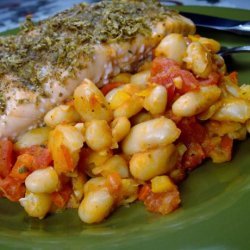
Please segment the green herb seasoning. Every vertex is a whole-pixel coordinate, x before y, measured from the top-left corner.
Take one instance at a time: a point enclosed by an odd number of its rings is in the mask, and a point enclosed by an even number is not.
[[[0,92],[0,114],[4,113],[4,111],[6,107],[6,100],[3,94]]]
[[[24,166],[20,167],[22,168],[19,168],[18,172],[21,174],[26,173],[29,171],[28,167]]]
[[[37,92],[42,93],[43,89],[42,87],[44,82],[51,78],[55,78],[61,82],[63,82],[61,78],[62,72],[66,70],[74,76],[76,71],[85,67],[86,63],[91,60],[94,50],[94,45],[102,43],[109,43],[123,41],[128,41],[134,39],[136,35],[140,34],[148,37],[151,33],[151,28],[154,23],[161,20],[174,13],[154,0],[134,1],[115,1],[105,1],[90,5],[82,4],[77,5],[71,9],[65,11],[58,14],[53,17],[39,23],[35,26],[29,15],[27,19],[18,35],[5,37],[0,37],[0,85],[4,84],[1,80],[1,76],[8,74],[13,75],[19,81],[20,87],[24,87]],[[8,86],[0,86],[0,110],[5,109],[3,94],[3,90]]]

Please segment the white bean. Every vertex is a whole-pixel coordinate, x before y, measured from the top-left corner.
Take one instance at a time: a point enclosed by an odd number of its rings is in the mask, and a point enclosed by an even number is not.
[[[165,111],[167,103],[167,92],[165,87],[160,85],[156,85],[151,91],[149,95],[145,97],[143,107],[152,114],[154,115],[158,114],[162,114]]]
[[[225,97],[237,97],[235,98],[241,97],[241,88],[231,80],[229,76],[225,76],[227,77],[224,77],[220,84],[220,88],[222,91],[222,96]]]
[[[143,108],[143,99],[138,96],[134,95],[124,103],[114,110],[114,117],[125,117],[129,118],[135,115],[140,112]]]
[[[25,181],[25,185],[28,191],[35,193],[51,193],[55,191],[57,191],[59,184],[59,180],[58,176],[56,172],[53,167],[48,167],[48,168],[36,170],[29,175],[28,176]]]
[[[245,123],[249,118],[250,120],[250,101],[248,101],[244,99],[229,97],[230,98],[225,98],[222,100],[223,102],[222,106],[221,106],[211,118],[211,119],[219,121],[232,121],[236,122]]]
[[[37,128],[30,130],[25,133],[21,135],[17,138],[17,141],[14,146],[16,150],[19,150],[25,148],[30,147],[34,145],[45,145],[48,143],[49,133],[51,130],[51,128],[47,127],[40,127],[42,128]]]
[[[95,173],[94,175],[93,170],[96,167],[101,166],[105,161],[111,157],[112,157],[112,152],[109,150],[105,151],[101,151],[101,152],[92,151],[88,152],[86,157],[85,158],[85,159],[82,163],[86,174],[92,177],[95,177]]]
[[[80,200],[81,201],[82,198],[84,193],[84,186],[87,181],[87,177],[83,174],[79,172],[78,174],[77,172],[77,176],[72,178],[72,186],[74,194],[74,195],[79,203]]]
[[[119,173],[119,175],[123,178],[128,178],[129,176],[129,174],[128,165],[126,161],[122,156],[118,155],[115,155],[110,158],[102,165],[93,169],[93,173],[97,175],[98,174],[105,176],[114,172]]]
[[[107,179],[104,177],[95,177],[90,179],[85,183],[84,188],[84,194],[86,197],[87,193],[92,192],[98,191],[98,190],[107,188]]]
[[[129,133],[131,126],[130,122],[127,117],[118,117],[113,120],[111,124],[112,131],[112,135],[113,139],[115,142],[119,142]]]
[[[101,91],[98,89],[94,83],[87,79],[85,79],[82,84],[75,89],[74,94],[74,105],[77,111],[80,115],[83,121],[89,121],[95,119],[107,120],[108,121],[112,120],[112,111],[111,111],[105,98]]]
[[[212,58],[211,54],[201,43],[197,42],[193,42],[188,46],[187,51],[187,55],[188,56],[183,59],[186,63],[186,67],[191,70],[192,70],[194,74],[202,78],[207,78],[212,71]]]
[[[79,216],[82,221],[89,224],[96,223],[98,223],[104,220],[110,213],[111,212],[114,205],[114,199],[109,192],[105,189],[103,189],[96,191],[87,193],[80,205],[78,211]]]
[[[221,47],[220,43],[213,39],[210,39],[205,37],[201,37],[197,40],[210,51],[213,53],[215,53],[219,52],[219,51]]]
[[[222,137],[222,136],[227,135],[232,139],[244,140],[245,138],[247,133],[246,128],[244,125],[244,124],[238,122],[224,121],[220,122],[220,121],[211,120],[206,123],[206,128],[208,132],[211,137],[217,136]]]
[[[155,51],[155,55],[158,56],[164,56],[174,60],[180,63],[182,63],[182,61],[185,55],[187,46],[184,38],[183,35],[174,33],[168,35],[163,39],[162,39],[160,43],[157,47]]]
[[[123,85],[122,84],[121,89],[132,96],[141,91],[141,90],[145,87],[137,84],[131,83],[128,84]]]
[[[248,85],[244,84],[240,86],[240,97],[249,101],[250,101],[250,85]]]
[[[58,140],[59,143],[60,138],[57,138],[57,133],[61,135],[62,137],[62,144],[63,144],[69,148],[70,152],[74,152],[80,150],[82,147],[84,142],[84,138],[81,132],[75,127],[71,125],[60,125],[56,126],[55,130],[52,131],[50,135],[50,143],[52,139],[53,140]],[[52,135],[55,134],[55,137]]]
[[[55,170],[59,173],[73,171],[78,162],[79,158],[79,154],[84,142],[84,137],[78,129],[71,125],[58,125],[54,130],[50,132],[48,147],[53,157],[54,165]],[[70,161],[66,161],[64,157],[70,158]]]
[[[85,134],[86,138],[86,142],[89,147],[93,150],[98,151],[104,150],[110,148],[112,144],[112,133],[111,129],[108,124],[107,121],[103,120],[93,120],[86,123],[86,132]]]
[[[216,102],[220,96],[221,92],[220,88],[214,85],[210,85],[212,86],[201,87],[200,90],[196,91],[192,91],[188,92],[181,96],[176,100],[172,106],[172,110],[175,115],[182,117],[188,117],[196,115],[204,111],[209,108],[212,104]]]
[[[129,100],[130,100],[131,96],[123,90],[119,90],[118,88],[118,91],[114,93],[115,92],[111,92],[115,94],[112,94],[112,99],[110,94],[107,98],[110,98],[109,102],[108,102],[111,109],[114,110],[118,108],[118,107],[122,105]]]
[[[85,129],[86,131],[85,124],[83,123],[77,123],[73,126],[83,135],[85,135]]]
[[[142,88],[141,86],[135,84],[129,83],[131,84],[125,84],[115,88],[110,91],[109,91],[105,97],[106,100],[109,104],[111,109],[114,109],[118,107],[131,98],[135,93],[139,92]]]
[[[134,154],[131,159],[129,164],[131,175],[137,179],[145,181],[149,180],[154,177],[159,175],[166,174],[170,171],[172,170],[176,163],[178,155],[177,152],[176,147],[172,144],[168,145],[168,146],[155,149],[149,150],[145,152],[139,153]]]
[[[145,111],[141,111],[141,112],[131,118],[131,123],[134,125],[136,125],[140,123],[148,121],[152,119],[153,119],[153,117],[151,113]]]
[[[131,203],[137,199],[138,195],[139,184],[133,179],[132,178],[128,178],[126,179],[122,179],[122,194],[123,198],[121,202],[121,204],[125,205]]]
[[[75,106],[65,105],[59,105],[51,110],[45,115],[44,120],[47,126],[51,127],[55,127],[60,124],[65,123],[73,123],[79,121],[80,121],[80,116],[76,111],[74,107]]]
[[[123,86],[119,86],[121,87],[117,87],[109,91],[105,96],[105,98],[108,104],[110,104],[115,96],[118,92],[119,90],[120,92]]]
[[[131,74],[127,73],[121,73],[117,75],[111,79],[111,82],[117,82],[121,83],[119,82],[124,83],[129,83],[131,78]]]
[[[21,205],[22,206],[23,206],[25,210],[28,214],[29,216],[34,217],[41,219],[43,219],[49,211],[52,203],[51,198],[52,197],[48,194],[40,193],[28,193],[30,192],[26,193],[25,197],[20,199],[19,201]]]
[[[130,155],[135,153],[145,151],[157,147],[165,146],[172,143],[178,138],[180,134],[180,130],[178,129],[173,121],[164,117],[159,117],[161,118],[156,118],[136,125],[132,128],[127,136],[122,143],[122,149],[124,153]]]
[[[134,84],[138,85],[142,87],[146,87],[148,83],[151,73],[150,70],[144,70],[146,71],[142,71],[135,74],[131,76],[130,82]]]

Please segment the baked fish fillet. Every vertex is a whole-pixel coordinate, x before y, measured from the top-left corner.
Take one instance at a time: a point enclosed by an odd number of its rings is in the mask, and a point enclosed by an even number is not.
[[[28,17],[19,35],[0,38],[0,137],[14,138],[25,131],[40,124],[45,113],[53,107],[61,103],[71,96],[75,88],[80,84],[83,79],[88,78],[100,86],[108,82],[109,78],[121,72],[130,72],[135,70],[135,66],[138,62],[151,55],[153,50],[164,36],[169,33],[193,34],[196,30],[193,22],[153,0],[135,1],[104,1],[90,5],[82,4],[77,5],[73,8],[58,14],[36,25]]]

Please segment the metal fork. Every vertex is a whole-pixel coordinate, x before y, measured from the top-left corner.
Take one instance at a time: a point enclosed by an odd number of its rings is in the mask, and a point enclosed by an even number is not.
[[[248,52],[249,54],[250,50],[250,46],[240,46],[236,47],[229,48],[225,47],[222,47],[220,51],[217,53],[223,57],[236,53],[244,53]]]

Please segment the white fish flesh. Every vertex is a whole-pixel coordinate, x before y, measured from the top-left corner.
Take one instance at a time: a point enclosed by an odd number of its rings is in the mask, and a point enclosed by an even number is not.
[[[77,5],[73,8],[63,12],[36,25],[28,18],[21,32],[15,36],[0,37],[0,137],[14,138],[29,129],[39,125],[48,110],[70,98],[75,88],[81,83],[83,79],[88,78],[99,86],[107,83],[109,78],[121,72],[130,72],[135,70],[138,62],[152,55],[152,51],[164,36],[170,33],[180,33],[184,35],[192,34],[196,31],[192,21],[167,8],[152,0],[142,1],[105,1],[89,5],[83,4]]]

